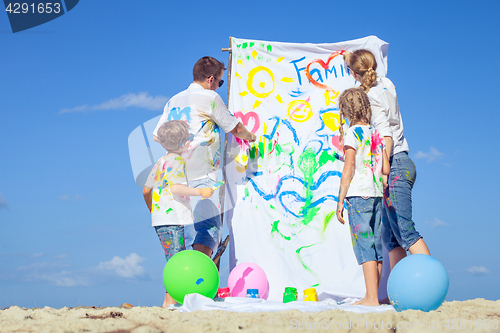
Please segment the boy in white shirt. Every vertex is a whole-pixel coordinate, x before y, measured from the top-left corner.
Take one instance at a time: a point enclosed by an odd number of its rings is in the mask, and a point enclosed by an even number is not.
[[[193,225],[193,217],[190,204],[189,196],[201,196],[209,199],[215,191],[211,187],[193,188],[187,186],[185,162],[181,154],[189,148],[192,137],[189,133],[189,126],[185,121],[173,120],[167,122],[160,127],[157,135],[162,146],[167,150],[167,154],[159,159],[152,169],[143,189],[143,196],[150,212],[152,225],[155,229],[163,248],[167,261],[175,254],[185,249],[184,232],[184,225]],[[166,292],[163,307],[176,303]]]

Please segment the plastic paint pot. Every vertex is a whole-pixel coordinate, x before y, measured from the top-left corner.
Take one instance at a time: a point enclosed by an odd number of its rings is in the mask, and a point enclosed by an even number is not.
[[[315,288],[309,288],[304,290],[304,301],[318,301],[318,297]]]

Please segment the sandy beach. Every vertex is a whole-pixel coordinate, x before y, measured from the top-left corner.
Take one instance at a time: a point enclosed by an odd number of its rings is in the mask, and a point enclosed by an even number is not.
[[[108,307],[102,308],[82,307],[54,309],[49,307],[28,309],[15,306],[0,310],[0,332],[135,332],[235,332],[239,331],[260,332],[332,331],[339,332],[426,332],[449,331],[500,332],[500,301],[490,301],[482,299],[446,302],[436,311],[426,312],[410,310],[401,312],[389,311],[381,313],[357,313],[335,310],[316,312],[303,312],[296,310],[272,312],[241,313],[222,311],[197,311],[190,313],[163,309],[159,307]]]

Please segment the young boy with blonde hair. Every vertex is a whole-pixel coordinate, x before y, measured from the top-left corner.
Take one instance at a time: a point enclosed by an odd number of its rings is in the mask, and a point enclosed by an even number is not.
[[[181,154],[189,148],[192,137],[189,132],[189,126],[185,121],[177,120],[171,120],[162,125],[159,129],[157,135],[162,146],[167,150],[167,154],[159,159],[152,169],[143,189],[143,196],[150,212],[152,225],[155,229],[163,248],[167,261],[175,254],[185,249],[184,234],[184,225],[193,224],[193,217],[189,200],[189,196],[201,196],[209,199],[215,191],[211,187],[193,188],[187,186],[185,162]],[[163,307],[176,303],[166,292]]]

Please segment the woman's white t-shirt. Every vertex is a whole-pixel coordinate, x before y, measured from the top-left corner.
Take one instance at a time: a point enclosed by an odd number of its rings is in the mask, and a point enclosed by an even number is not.
[[[370,120],[370,124],[375,127],[382,137],[389,136],[393,139],[392,155],[404,151],[409,152],[409,146],[403,134],[403,123],[399,108],[395,86],[387,77],[378,77],[376,83],[367,94],[368,95],[372,111],[372,116]]]

